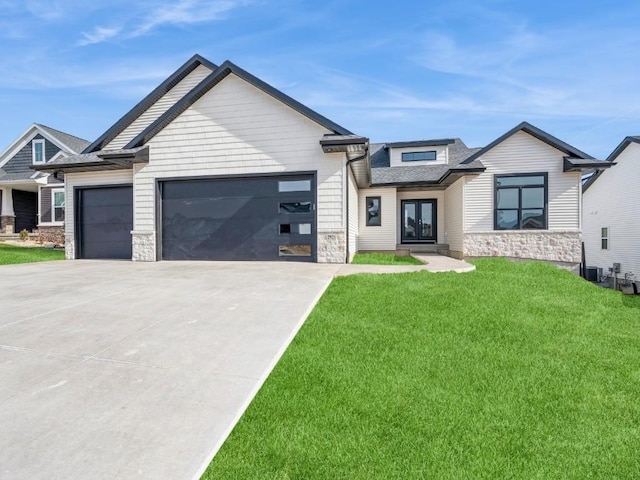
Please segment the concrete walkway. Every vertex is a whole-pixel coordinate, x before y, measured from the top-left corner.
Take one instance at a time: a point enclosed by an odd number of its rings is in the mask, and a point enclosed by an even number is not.
[[[336,276],[343,276],[364,273],[402,273],[419,271],[440,272],[453,272],[460,273],[469,272],[475,270],[475,266],[464,261],[437,254],[412,254],[413,257],[423,262],[425,265],[365,265],[345,264],[337,271]]]

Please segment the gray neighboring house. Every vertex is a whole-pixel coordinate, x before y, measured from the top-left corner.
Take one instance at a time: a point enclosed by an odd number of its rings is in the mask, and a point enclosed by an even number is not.
[[[62,231],[64,223],[65,209],[64,183],[62,179],[48,173],[35,171],[33,167],[38,166],[79,153],[87,147],[90,142],[41,124],[33,124],[0,154],[0,233],[10,234],[26,230],[30,232],[51,233]]]

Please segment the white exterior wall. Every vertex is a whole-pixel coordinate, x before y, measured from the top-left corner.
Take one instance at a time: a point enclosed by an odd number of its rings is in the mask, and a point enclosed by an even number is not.
[[[585,245],[586,262],[588,266],[602,267],[605,273],[614,262],[621,263],[621,278],[627,272],[632,272],[635,276],[633,280],[640,281],[640,223],[637,211],[640,204],[640,145],[632,143],[615,159],[616,165],[602,173],[583,195],[583,238]],[[609,250],[601,250],[601,230],[604,226],[609,228]]]
[[[548,172],[548,230],[569,231],[580,231],[580,196],[581,174],[577,172],[563,173],[563,158],[566,154],[522,131],[515,134],[483,155],[479,159],[486,168],[485,172],[467,181],[464,190],[464,231],[469,232],[494,232],[493,206],[494,196],[494,174],[505,174]]]
[[[213,72],[207,66],[200,65],[180,82],[149,108],[110,142],[105,147],[105,149],[117,149],[122,148],[164,113],[187,93],[202,81],[207,76]]]
[[[318,141],[329,131],[239,78],[232,73],[150,140],[150,164],[140,167],[135,176],[135,188],[134,236],[144,237],[155,234],[155,179],[184,177],[280,173],[306,171],[317,171],[318,261],[343,262],[346,249],[344,195],[346,188],[344,176],[346,158],[344,154],[324,154]]]
[[[446,189],[444,193],[445,208],[444,209],[444,226],[445,230],[444,243],[449,244],[449,251],[454,252],[460,252],[460,256],[463,251],[463,227],[464,205],[464,188],[467,177],[462,177]]]
[[[397,222],[398,202],[396,196],[396,188],[371,188],[369,189],[360,189],[358,194],[359,200],[359,224],[358,247],[358,251],[395,251],[397,243]],[[381,197],[381,226],[366,226],[366,196],[377,196]]]
[[[443,146],[413,147],[390,148],[390,167],[403,166],[427,166],[440,165],[448,163],[448,146]],[[418,161],[402,162],[402,153],[407,152],[424,152],[427,151],[436,151],[436,160],[426,161]]]
[[[75,241],[74,194],[75,187],[82,186],[112,185],[121,184],[133,184],[133,174],[131,170],[109,170],[109,171],[74,173],[69,173],[65,174],[65,195],[66,199],[65,214],[65,241],[66,259],[75,259]]]
[[[357,241],[359,230],[359,220],[358,216],[359,206],[358,190],[356,184],[355,178],[352,171],[349,170],[348,188],[349,202],[348,220],[349,234],[348,243],[349,241],[349,259],[346,259],[350,262],[357,251],[358,245]]]
[[[437,241],[439,244],[444,243],[445,234],[445,208],[444,191],[403,191],[397,193],[397,205],[396,218],[398,219],[396,227],[396,244],[398,245],[402,243],[401,231],[402,225],[402,200],[422,199],[427,200],[435,199],[437,203],[436,219],[437,223],[436,227]]]

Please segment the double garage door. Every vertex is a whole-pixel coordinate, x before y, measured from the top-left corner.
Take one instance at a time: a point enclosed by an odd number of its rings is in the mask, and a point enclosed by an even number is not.
[[[288,175],[282,176],[162,181],[159,185],[158,246],[162,260],[209,260],[316,261],[315,179],[313,175]],[[78,258],[131,258],[131,232],[133,225],[133,192],[130,186],[82,189],[77,192],[78,212]]]

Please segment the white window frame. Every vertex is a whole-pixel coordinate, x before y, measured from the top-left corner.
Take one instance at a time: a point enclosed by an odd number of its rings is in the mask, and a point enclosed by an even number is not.
[[[32,142],[32,163],[35,164],[42,164],[46,163],[46,148],[45,139],[34,139]],[[42,147],[42,160],[37,162],[36,157],[36,145],[41,143]]]
[[[610,227],[601,227],[601,250],[609,250],[610,248]],[[605,242],[606,240],[606,248],[603,247],[603,242]]]
[[[61,192],[65,195],[65,188],[52,188],[51,191],[51,223],[60,224],[64,224],[64,218],[60,221],[55,220],[55,193],[57,192]],[[66,208],[66,197],[65,200],[65,204],[62,208]],[[65,212],[65,217],[66,215],[66,210]]]

